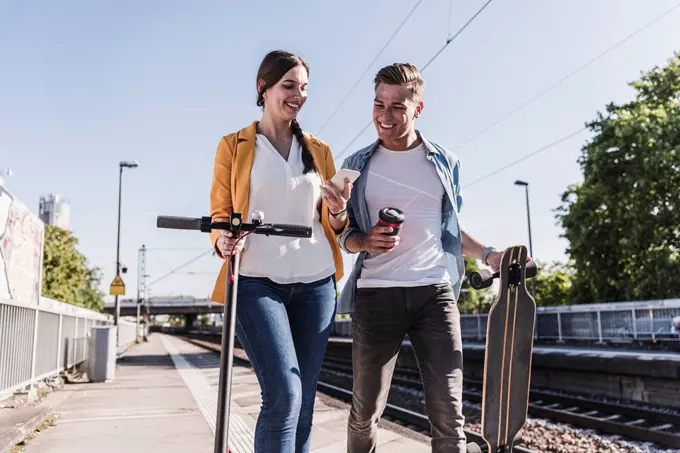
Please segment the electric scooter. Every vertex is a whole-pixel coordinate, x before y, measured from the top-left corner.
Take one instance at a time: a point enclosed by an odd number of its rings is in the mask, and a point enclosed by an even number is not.
[[[232,248],[232,252],[228,258],[223,318],[218,397],[214,453],[232,453],[228,448],[230,407],[235,329],[240,254],[234,254]],[[261,211],[256,211],[253,215],[252,223],[244,223],[240,213],[233,213],[228,221],[221,221],[213,222],[211,217],[203,217],[195,218],[171,216],[157,216],[157,228],[192,230],[208,233],[214,230],[230,231],[239,241],[251,234],[263,234],[267,236],[283,236],[301,238],[309,238],[312,234],[312,228],[308,226],[287,224],[275,224],[263,223],[264,217]]]

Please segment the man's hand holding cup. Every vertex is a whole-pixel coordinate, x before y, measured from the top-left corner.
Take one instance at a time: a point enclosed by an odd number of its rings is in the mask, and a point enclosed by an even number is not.
[[[369,231],[362,239],[362,249],[371,255],[377,255],[389,252],[398,245],[400,240],[399,233],[405,217],[402,211],[398,209],[389,207],[381,209],[378,222]]]

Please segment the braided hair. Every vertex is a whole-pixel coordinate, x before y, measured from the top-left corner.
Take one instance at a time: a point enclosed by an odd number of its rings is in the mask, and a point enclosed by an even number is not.
[[[302,57],[287,51],[279,50],[275,50],[266,55],[260,65],[256,79],[264,82],[262,86],[258,91],[257,104],[260,108],[264,106],[264,92],[270,87],[274,85],[290,70],[298,65],[302,65],[309,75],[309,68],[308,64]],[[291,123],[291,129],[302,149],[301,156],[304,168],[303,173],[313,172],[317,171],[312,154],[308,147],[301,127],[295,118]]]

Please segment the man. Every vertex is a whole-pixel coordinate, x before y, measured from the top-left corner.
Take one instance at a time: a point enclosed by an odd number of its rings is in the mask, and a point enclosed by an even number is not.
[[[495,271],[499,266],[502,253],[481,243],[459,226],[458,217],[462,203],[459,175],[460,164],[455,155],[442,146],[426,139],[414,126],[414,120],[422,115],[424,83],[417,68],[409,64],[394,64],[383,68],[376,74],[373,119],[379,139],[346,159],[342,167],[362,172],[354,186],[348,206],[350,225],[338,241],[345,252],[360,255],[340,297],[338,313],[353,313],[353,397],[348,426],[348,453],[374,453],[377,443],[377,425],[385,406],[400,345],[408,334],[420,368],[425,390],[426,412],[431,423],[432,451],[436,453],[465,452],[464,418],[462,412],[462,344],[457,300],[465,270],[462,255],[480,259]],[[397,236],[384,235],[392,228],[377,226],[378,212],[387,206],[402,209],[406,219]]]

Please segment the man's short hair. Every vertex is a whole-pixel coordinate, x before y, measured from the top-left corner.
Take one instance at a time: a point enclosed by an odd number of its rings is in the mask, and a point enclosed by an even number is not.
[[[386,66],[379,70],[374,79],[375,89],[382,83],[393,85],[404,85],[411,90],[413,100],[417,102],[421,101],[423,97],[424,87],[424,81],[419,71],[414,65],[407,63],[396,63]]]

